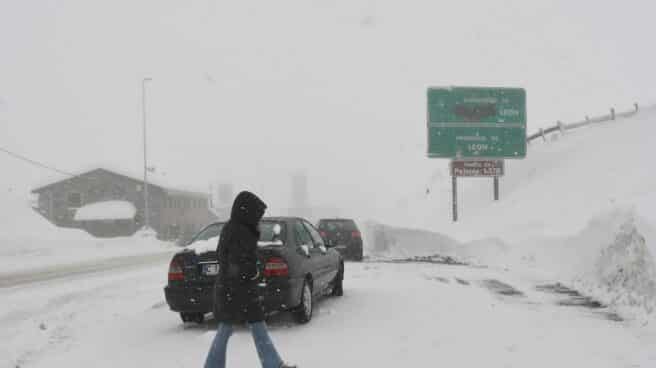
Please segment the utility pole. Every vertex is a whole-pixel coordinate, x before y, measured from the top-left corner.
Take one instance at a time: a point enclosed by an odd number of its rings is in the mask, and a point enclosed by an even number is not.
[[[144,186],[143,190],[144,196],[144,229],[150,229],[149,214],[148,189],[148,179],[147,175],[148,171],[147,162],[147,130],[146,95],[146,82],[152,81],[152,79],[148,77],[142,79],[142,95],[143,139],[143,154],[144,176]]]

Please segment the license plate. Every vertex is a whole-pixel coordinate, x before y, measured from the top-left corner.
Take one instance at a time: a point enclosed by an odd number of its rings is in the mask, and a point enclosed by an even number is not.
[[[213,276],[217,275],[218,274],[219,266],[218,264],[203,264],[202,267],[202,272],[204,275]]]

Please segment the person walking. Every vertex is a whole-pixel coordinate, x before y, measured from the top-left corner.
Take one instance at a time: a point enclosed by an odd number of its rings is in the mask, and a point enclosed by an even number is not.
[[[219,269],[215,285],[215,319],[220,322],[205,362],[205,368],[225,368],[228,341],[233,332],[233,325],[247,323],[249,327],[263,368],[297,368],[283,362],[271,339],[264,321],[264,312],[261,298],[258,291],[260,275],[256,253],[260,233],[258,227],[267,207],[263,201],[251,192],[243,191],[236,196],[232,207],[230,220],[223,226],[217,249]]]

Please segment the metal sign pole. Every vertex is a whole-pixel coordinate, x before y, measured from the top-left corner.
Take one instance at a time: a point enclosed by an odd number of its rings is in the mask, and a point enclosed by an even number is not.
[[[497,201],[499,200],[499,178],[500,177],[496,176],[493,178],[494,184],[494,200]]]
[[[453,222],[457,222],[458,220],[458,216],[457,195],[457,178],[456,176],[452,176],[452,194],[453,214]]]
[[[148,179],[147,172],[148,174],[147,157],[147,128],[146,121],[147,123],[146,114],[146,83],[153,80],[150,78],[142,78],[142,96],[143,130],[143,145],[144,185],[143,189],[144,199],[144,229],[149,229],[150,225],[150,219],[148,187]]]

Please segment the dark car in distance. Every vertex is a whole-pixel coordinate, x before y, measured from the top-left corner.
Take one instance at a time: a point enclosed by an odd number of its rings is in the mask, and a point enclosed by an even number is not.
[[[312,318],[313,306],[318,297],[328,295],[341,296],[343,292],[344,264],[341,254],[333,248],[327,246],[317,229],[304,219],[289,217],[264,217],[259,226],[261,234],[257,252],[261,270],[260,290],[266,315],[289,310],[299,323],[306,323]],[[171,260],[168,275],[168,284],[164,289],[166,300],[171,310],[179,312],[183,322],[203,322],[206,313],[215,312],[214,296],[214,287],[219,268],[216,249],[223,223],[213,223],[199,232],[185,249],[175,254]]]
[[[318,223],[318,228],[321,234],[329,245],[339,251],[345,259],[359,261],[363,261],[363,243],[361,233],[354,220],[350,219],[335,218],[331,219],[321,219]]]

